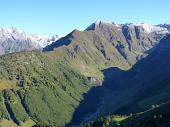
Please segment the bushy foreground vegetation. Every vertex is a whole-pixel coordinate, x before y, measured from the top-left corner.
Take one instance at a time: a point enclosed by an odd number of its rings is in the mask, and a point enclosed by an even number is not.
[[[63,126],[67,124],[71,120],[73,113],[75,109],[83,98],[83,94],[87,92],[91,85],[90,81],[85,77],[74,71],[67,65],[61,62],[54,61],[51,57],[42,53],[38,52],[24,52],[20,53],[16,53],[8,55],[2,56],[0,58],[0,81],[4,81],[4,86],[1,90],[0,95],[0,119],[4,118],[7,119],[11,119],[20,126],[22,123],[31,118],[35,122],[40,125],[57,126]]]

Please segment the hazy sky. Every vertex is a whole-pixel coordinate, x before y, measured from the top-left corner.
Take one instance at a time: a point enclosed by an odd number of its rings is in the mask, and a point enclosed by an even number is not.
[[[21,29],[29,33],[34,33],[42,35],[50,36],[56,34],[63,36],[68,33],[75,29],[83,30],[93,22],[97,20],[112,21],[116,23],[135,22],[148,22],[152,24],[166,23],[170,23],[170,0],[0,0],[0,27],[8,28],[12,27],[16,27]]]

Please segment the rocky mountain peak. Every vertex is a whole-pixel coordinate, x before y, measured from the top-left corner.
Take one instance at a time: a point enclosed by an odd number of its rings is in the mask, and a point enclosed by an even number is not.
[[[108,26],[106,25],[111,26],[113,26],[114,23],[110,21],[104,21],[98,20],[96,21],[86,28],[85,31],[95,30],[96,29],[101,27],[102,26]]]
[[[49,38],[50,37],[46,37],[34,34],[29,34],[25,32],[24,31],[14,27],[6,29],[3,28],[0,28],[0,50],[1,48],[0,54],[4,54],[9,53],[23,51],[36,50],[40,50],[46,46],[59,39],[60,38],[56,35]]]
[[[154,25],[152,25],[146,22],[133,23],[117,24],[113,22],[109,21],[103,21],[97,20],[97,21],[93,23],[84,30],[86,31],[95,30],[105,27],[116,27],[120,28],[125,27],[133,28],[136,27],[140,29],[149,34],[149,33],[153,33],[155,32],[159,34],[165,34],[169,32],[170,30],[170,25],[166,24]]]

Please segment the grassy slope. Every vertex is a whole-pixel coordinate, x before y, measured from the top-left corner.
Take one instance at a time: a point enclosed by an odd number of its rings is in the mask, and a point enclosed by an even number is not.
[[[121,29],[114,25],[110,25],[103,23],[98,24],[93,24],[85,31],[81,31],[75,30],[66,36],[60,39],[54,43],[44,48],[44,51],[55,51],[50,53],[57,59],[63,60],[68,63],[72,66],[74,70],[79,70],[83,74],[87,76],[94,76],[99,78],[103,78],[103,77],[100,71],[98,71],[109,67],[118,67],[122,69],[126,70],[136,63],[141,56],[145,54],[147,49],[153,47],[156,43],[163,35],[157,38],[157,35],[153,34],[153,35],[148,34],[141,29],[130,25],[126,25]]]
[[[83,98],[83,93],[87,92],[91,86],[89,80],[77,72],[71,70],[69,66],[60,62],[55,61],[49,56],[43,53],[37,52],[20,52],[22,53],[17,53],[6,55],[0,57],[0,79],[4,81],[6,86],[10,86],[10,89],[5,89],[9,87],[6,87],[1,88],[0,95],[0,119],[4,118],[7,119],[12,119],[16,124],[21,124],[31,118],[37,123],[40,123],[46,125],[56,125],[63,126],[71,120],[73,112]]]
[[[170,102],[167,102],[144,112],[142,112],[127,116],[118,116],[110,115],[112,116],[102,117],[97,119],[81,126],[85,127],[165,127],[169,125],[170,123],[170,112],[169,108],[170,106]]]
[[[92,31],[90,32],[86,32],[74,31],[72,34],[72,42],[70,45],[61,47],[56,49],[52,52],[46,54],[37,52],[28,52],[16,53],[0,57],[0,84],[4,84],[0,88],[2,90],[1,94],[2,100],[0,103],[2,103],[1,110],[2,113],[1,118],[12,119],[17,123],[20,124],[30,118],[31,118],[37,123],[48,125],[63,125],[71,120],[74,109],[79,105],[79,103],[83,98],[83,93],[86,93],[90,89],[89,83],[85,77],[74,71],[72,69],[80,72],[86,76],[92,76],[97,77],[101,79],[103,76],[100,70],[107,67],[114,66],[126,69],[129,67],[129,63],[125,59],[116,49],[112,43],[108,43],[107,40]],[[124,97],[120,97],[121,101],[123,101]],[[72,70],[67,64],[71,65]],[[9,88],[11,90],[4,90]]]
[[[123,69],[126,69],[130,67],[127,61],[121,55],[117,50],[113,44],[108,42],[106,39],[99,34],[94,32],[94,31],[83,32],[76,30],[74,31],[68,35],[70,40],[64,39],[68,37],[67,36],[63,39],[61,39],[61,41],[55,43],[61,43],[69,41],[72,42],[67,45],[64,45],[58,48],[54,49],[55,50],[49,53],[49,54],[53,56],[55,59],[60,60],[66,62],[72,66],[74,70],[78,70],[79,71],[83,74],[87,76],[92,76],[97,77],[101,79],[103,76],[100,70],[107,68],[111,66],[115,66],[119,67]]]
[[[15,123],[13,122],[15,121],[5,119],[1,119],[0,123],[0,127],[31,127],[35,125],[35,122],[33,120],[29,119],[22,124],[23,125],[18,125]]]
[[[131,117],[130,117],[124,121],[121,122],[122,126],[125,127],[153,127],[153,126],[156,127],[165,127],[169,125],[170,123],[170,112],[169,108],[170,106],[170,102],[167,102],[162,104],[157,107],[156,107],[144,112],[136,114]]]

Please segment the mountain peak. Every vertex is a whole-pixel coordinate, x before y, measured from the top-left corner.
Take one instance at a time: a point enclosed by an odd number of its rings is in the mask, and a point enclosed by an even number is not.
[[[105,21],[97,20],[97,21],[93,23],[84,30],[86,31],[95,30],[99,28],[103,28],[103,26],[111,27],[115,26],[113,27],[118,27],[119,29],[123,26],[132,27],[137,27],[141,28],[144,32],[148,33],[152,33],[155,32],[159,34],[164,34],[169,32],[170,30],[170,25],[167,24],[155,25],[150,24],[147,22],[131,23],[120,24],[116,24],[113,22],[109,21]]]
[[[166,27],[162,27],[148,24],[149,23],[140,23],[142,24],[137,24],[137,25],[142,27],[145,31],[150,33],[151,32],[164,33],[168,33],[168,29]]]
[[[163,28],[167,28],[167,29],[170,33],[170,24],[164,23],[166,24],[162,24],[156,25]]]
[[[6,28],[0,28],[0,48],[1,50],[0,55],[2,54],[15,52],[22,51],[26,51],[33,50],[37,49],[40,50],[46,46],[59,39],[59,37],[57,35],[53,36],[50,38],[34,34],[29,34],[20,29],[13,27],[5,29]]]
[[[87,31],[94,30],[102,25],[111,25],[115,24],[111,21],[104,21],[98,20],[96,21],[86,28],[85,31]]]
[[[4,31],[10,33],[15,33],[15,32],[19,33],[23,33],[24,31],[15,27],[13,27],[5,29],[1,27],[0,26],[0,31]]]
[[[112,26],[113,22],[111,21],[105,21],[97,20],[94,24],[98,25],[99,24],[111,24]]]
[[[129,27],[135,27],[133,26],[140,28],[144,29],[142,30],[145,31],[147,33],[151,33],[155,32],[159,34],[164,34],[169,32],[170,30],[164,25],[153,25],[146,22],[141,22],[137,23],[129,23],[123,24],[121,25],[125,25]]]

